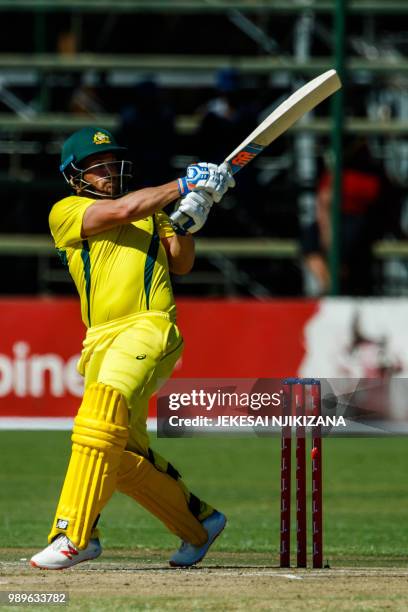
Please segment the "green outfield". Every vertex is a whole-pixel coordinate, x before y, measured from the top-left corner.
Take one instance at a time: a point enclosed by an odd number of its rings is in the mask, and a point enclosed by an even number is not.
[[[350,566],[391,566],[408,567],[408,520],[407,441],[402,438],[389,439],[324,439],[324,508],[325,558],[331,567]],[[267,438],[218,438],[156,440],[153,446],[176,465],[193,491],[206,499],[227,514],[229,521],[228,528],[213,548],[225,553],[240,553],[240,560],[245,559],[245,552],[258,553],[263,563],[277,564],[279,543],[279,440]],[[68,458],[70,445],[68,432],[4,432],[0,433],[1,456],[0,539],[3,549],[23,548],[34,549],[44,545]],[[116,494],[105,510],[100,524],[105,548],[140,551],[148,548],[156,555],[162,549],[168,551],[177,544],[177,540],[163,528],[160,523],[123,495]],[[13,551],[7,550],[7,558],[13,557]]]

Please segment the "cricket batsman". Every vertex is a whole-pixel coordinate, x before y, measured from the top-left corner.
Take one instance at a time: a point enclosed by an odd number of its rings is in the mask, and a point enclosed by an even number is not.
[[[149,398],[157,390],[158,382],[168,378],[182,352],[183,340],[176,323],[176,311],[169,272],[186,275],[195,262],[193,234],[203,227],[214,201],[218,203],[227,190],[235,184],[228,166],[201,162],[188,167],[185,177],[160,186],[128,192],[127,185],[131,175],[131,162],[126,160],[126,149],[118,145],[110,132],[99,127],[87,127],[72,134],[63,145],[60,170],[73,193],[53,205],[49,219],[51,232],[62,261],[67,265],[80,296],[82,319],[87,329],[78,369],[85,381],[83,398],[74,422],[72,437],[72,452],[46,548],[32,557],[31,566],[43,569],[62,569],[99,556],[102,552],[97,525],[100,514],[115,490],[128,495],[161,520],[167,528],[182,540],[181,546],[170,559],[170,566],[187,567],[200,561],[226,524],[226,517],[188,490],[175,467],[150,447],[146,424]],[[178,210],[190,220],[182,227],[164,213],[163,208],[177,199]]]

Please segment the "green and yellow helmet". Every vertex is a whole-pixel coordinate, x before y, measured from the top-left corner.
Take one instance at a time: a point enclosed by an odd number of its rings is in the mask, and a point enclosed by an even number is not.
[[[124,155],[127,149],[118,145],[115,138],[108,130],[90,125],[75,132],[64,142],[62,149],[60,170],[68,184],[78,193],[84,191],[100,197],[115,198],[125,194],[128,189],[128,182],[132,176],[131,171],[132,163],[124,159]],[[96,187],[84,180],[84,174],[92,169],[105,165],[107,173],[105,178],[112,178],[112,194],[100,193]],[[117,158],[115,161],[86,165],[86,159],[95,154],[113,152]]]

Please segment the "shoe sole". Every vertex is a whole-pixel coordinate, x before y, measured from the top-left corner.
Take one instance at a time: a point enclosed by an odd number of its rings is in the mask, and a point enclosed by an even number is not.
[[[225,520],[225,522],[223,526],[220,530],[214,537],[207,549],[200,558],[192,563],[187,565],[185,564],[178,564],[175,562],[170,560],[169,562],[170,566],[176,568],[176,567],[181,568],[191,567],[202,561],[212,545],[219,536],[223,531],[225,528],[227,524],[227,520]]]
[[[94,557],[87,558],[77,562],[72,565],[65,567],[47,567],[39,565],[33,561],[31,559],[30,561],[30,565],[35,568],[37,569],[53,571],[59,571],[69,569],[83,562],[89,561],[95,559],[99,557],[101,553],[100,554]]]

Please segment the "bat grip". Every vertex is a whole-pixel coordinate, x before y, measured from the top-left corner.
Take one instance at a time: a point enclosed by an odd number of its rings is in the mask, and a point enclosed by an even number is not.
[[[174,211],[170,216],[171,224],[174,229],[179,233],[183,233],[187,232],[190,227],[194,224],[194,220],[190,216],[178,211]]]

